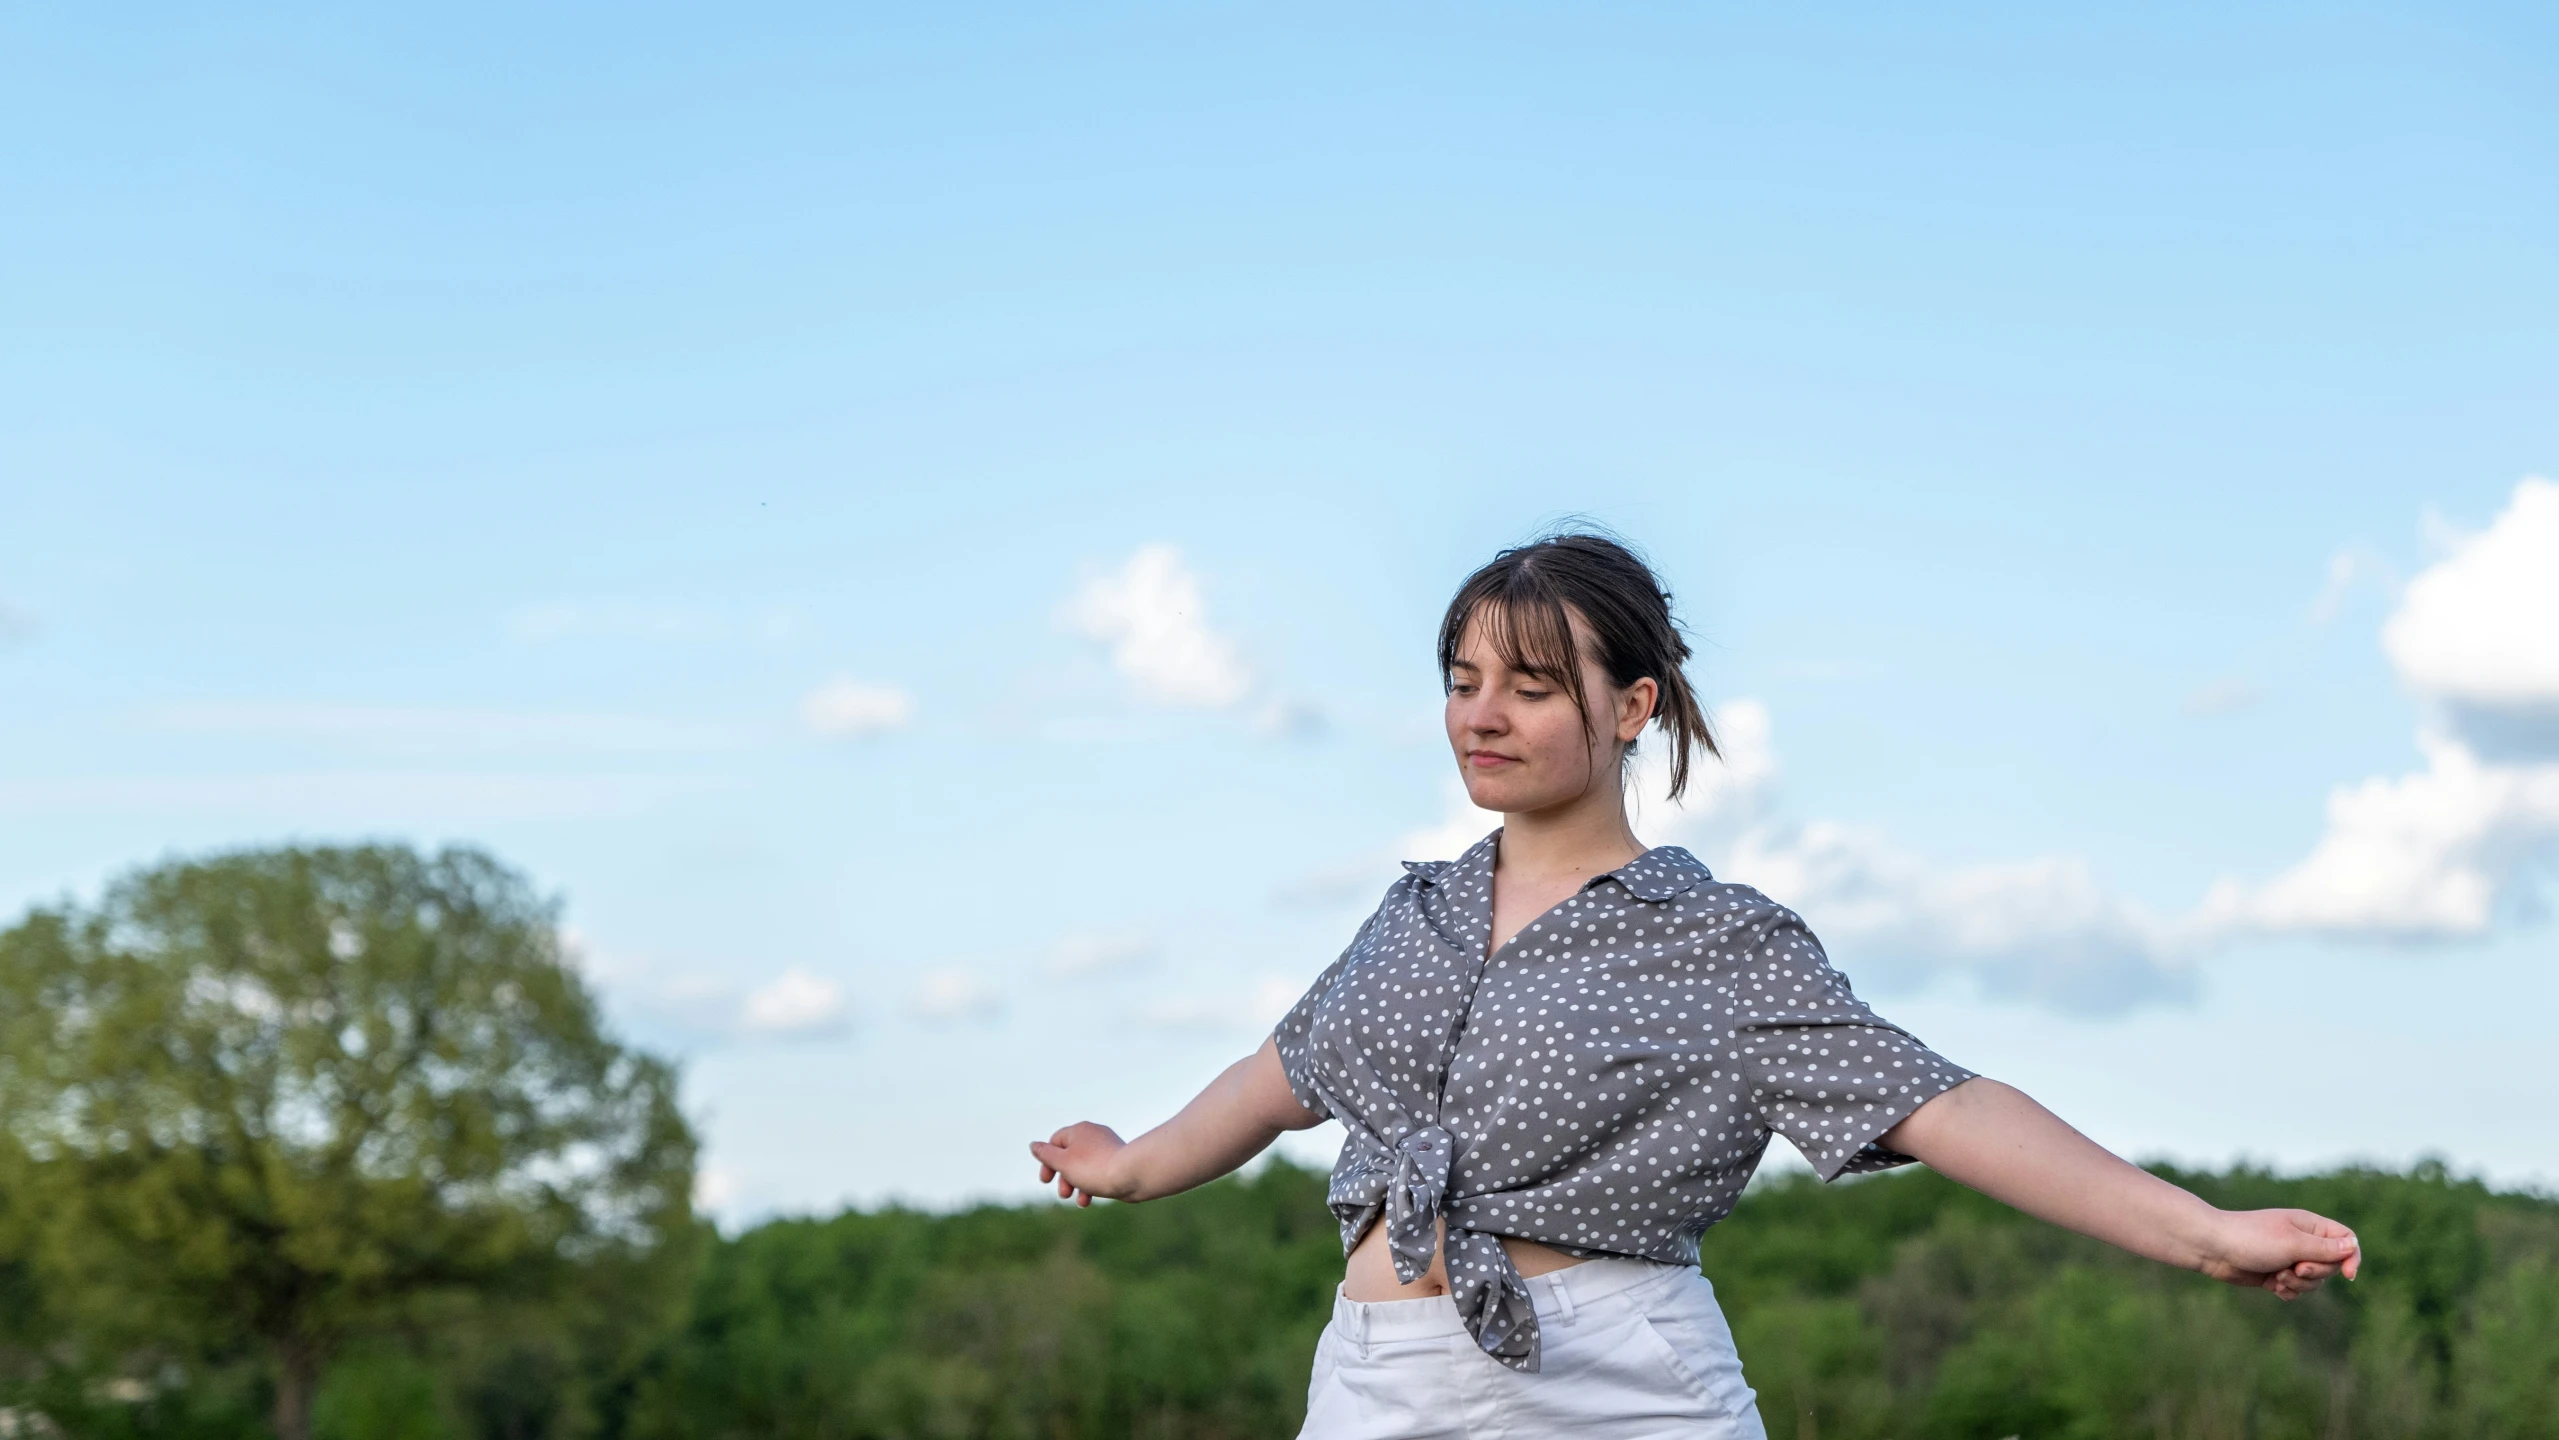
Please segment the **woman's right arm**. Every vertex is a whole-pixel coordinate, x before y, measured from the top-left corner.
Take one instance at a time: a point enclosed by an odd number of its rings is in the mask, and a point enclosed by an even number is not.
[[[1328,1117],[1305,1110],[1293,1096],[1273,1040],[1268,1038],[1254,1054],[1230,1066],[1172,1118],[1129,1142],[1099,1123],[1080,1122],[1057,1131],[1047,1142],[1032,1142],[1029,1149],[1040,1164],[1040,1180],[1056,1182],[1059,1196],[1087,1206],[1095,1196],[1136,1202],[1177,1193],[1231,1172],[1268,1147],[1284,1131],[1311,1128]]]

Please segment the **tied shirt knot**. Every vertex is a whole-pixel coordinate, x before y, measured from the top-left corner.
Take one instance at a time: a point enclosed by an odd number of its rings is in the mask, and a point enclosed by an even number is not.
[[[1417,1126],[1391,1145],[1364,1128],[1351,1127],[1342,1162],[1336,1168],[1329,1198],[1336,1210],[1363,1212],[1384,1229],[1398,1281],[1407,1285],[1423,1277],[1441,1246],[1438,1221],[1444,1216],[1457,1145],[1450,1131],[1436,1123]],[[1451,1223],[1445,1233],[1446,1274],[1450,1298],[1480,1349],[1508,1367],[1531,1371],[1538,1369],[1540,1338],[1529,1291],[1497,1237]]]
[[[1449,1130],[1431,1123],[1412,1130],[1390,1146],[1364,1129],[1353,1129],[1351,1143],[1362,1152],[1355,1163],[1337,1166],[1329,1199],[1337,1206],[1379,1207],[1378,1222],[1384,1225],[1398,1280],[1409,1285],[1427,1271],[1438,1248],[1437,1225],[1452,1173],[1455,1144]]]

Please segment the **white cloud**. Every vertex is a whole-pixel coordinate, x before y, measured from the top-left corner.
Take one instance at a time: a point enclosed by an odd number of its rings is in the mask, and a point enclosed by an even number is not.
[[[947,968],[926,974],[918,985],[911,1002],[914,1014],[928,1021],[949,1021],[990,1018],[1002,1010],[1002,1000],[994,989],[966,969]]]
[[[1942,865],[1896,845],[1872,828],[1784,817],[1777,802],[1778,763],[1769,711],[1757,700],[1741,699],[1720,708],[1718,738],[1728,763],[1699,756],[1692,767],[1690,795],[1676,805],[1666,799],[1668,764],[1658,745],[1640,753],[1634,784],[1640,830],[1656,843],[1682,843],[1698,853],[1721,878],[1751,885],[1803,916],[1847,972],[1886,987],[1917,987],[1945,977],[1964,977],[1989,992],[2083,1013],[2101,1013],[2186,994],[2193,984],[2186,960],[2194,938],[2101,887],[2079,858],[2051,856],[1969,865]]]
[[[791,967],[766,985],[748,993],[738,1010],[738,1028],[748,1034],[784,1037],[810,1037],[842,1032],[849,1024],[849,1011],[840,985],[800,967]]]
[[[2518,484],[2507,508],[2485,531],[2455,541],[2451,553],[2413,578],[2382,631],[2382,647],[2404,682],[2417,692],[2457,706],[2494,711],[2559,709],[2559,483],[2533,477]]]
[[[2559,611],[2559,484],[2531,477],[2518,484],[2506,509],[2483,532],[2458,532],[2430,517],[2429,532],[2440,558],[2410,581],[2381,631],[2382,646],[2403,683],[2430,708],[2417,740],[2424,770],[2341,786],[2328,797],[2326,829],[2303,860],[2262,885],[2222,881],[2206,902],[2211,922],[2237,928],[2405,939],[2475,936],[2488,930],[2536,856],[2559,844]]]
[[[1232,641],[1209,626],[1198,584],[1176,547],[1158,542],[1139,548],[1118,570],[1088,578],[1063,607],[1060,617],[1071,630],[1108,647],[1113,666],[1147,698],[1165,704],[1221,709],[1241,702],[1252,689],[1253,678]]]
[[[601,946],[577,926],[561,926],[558,936],[563,962],[594,989],[664,1025],[703,1041],[728,1041],[747,1037],[810,1038],[834,1035],[849,1029],[854,1018],[841,985],[801,967],[792,967],[742,996],[734,975],[718,970],[670,970],[650,957]]]
[[[903,727],[911,721],[915,707],[912,697],[901,688],[863,683],[849,678],[836,678],[812,692],[802,701],[801,715],[809,729],[822,736],[842,739],[857,738]]]
[[[2306,858],[2268,882],[2252,887],[2224,880],[2207,900],[2207,916],[2223,926],[2403,939],[2469,937],[2486,932],[2529,857],[2559,837],[2559,764],[2505,765],[2486,763],[2456,739],[2429,733],[2418,740],[2428,763],[2423,771],[2340,786],[2328,799],[2326,829]]]
[[[1773,719],[1764,702],[1744,696],[1725,702],[1709,714],[1721,759],[1693,751],[1686,794],[1675,805],[1666,798],[1670,769],[1666,742],[1656,734],[1647,736],[1637,755],[1633,809],[1639,824],[1652,813],[1651,804],[1668,805],[1681,824],[1737,826],[1763,821],[1772,809],[1781,772],[1773,738]]]
[[[1140,1022],[1155,1028],[1220,1031],[1263,1031],[1275,1024],[1304,993],[1307,979],[1265,974],[1247,989],[1206,996],[1175,996],[1152,1002],[1137,1013]]]
[[[2185,936],[2138,905],[2105,891],[2079,857],[2055,856],[1957,866],[1941,865],[1895,846],[1873,830],[1831,823],[1767,824],[1747,831],[1725,852],[1719,874],[1753,885],[1800,913],[1853,973],[1897,985],[1920,985],[1948,975],[1968,977],[1989,994],[2029,999],[2065,1011],[2102,1014],[2191,992]]]
[[[1158,951],[1154,937],[1143,933],[1125,932],[1112,934],[1081,934],[1068,936],[1057,945],[1047,965],[1047,972],[1055,978],[1074,979],[1134,967],[1151,960]]]

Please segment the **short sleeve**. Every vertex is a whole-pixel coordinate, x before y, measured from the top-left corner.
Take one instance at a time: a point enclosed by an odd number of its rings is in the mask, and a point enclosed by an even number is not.
[[[1294,1098],[1309,1112],[1336,1119],[1341,1118],[1330,1101],[1328,1088],[1320,1085],[1310,1037],[1317,1009],[1364,947],[1378,918],[1374,912],[1362,925],[1342,954],[1318,976],[1299,1000],[1273,1028],[1272,1037]]]
[[[1927,1101],[1974,1075],[1934,1052],[1906,1031],[1881,1019],[1854,995],[1846,978],[1831,967],[1819,943],[1797,916],[1780,909],[1771,919],[1750,976],[1752,1010],[1735,1029],[1739,1063],[1762,1122],[1794,1143],[1825,1182],[1845,1173],[1878,1170],[1912,1162],[1914,1158],[1881,1146],[1878,1138]]]

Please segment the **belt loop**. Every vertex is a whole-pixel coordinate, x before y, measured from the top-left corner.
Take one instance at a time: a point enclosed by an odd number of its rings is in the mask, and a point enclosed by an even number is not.
[[[1557,1270],[1550,1278],[1550,1284],[1556,1299],[1560,1322],[1568,1325],[1574,1322],[1575,1308],[1571,1290],[1565,1282],[1565,1271]]]
[[[1369,1338],[1369,1325],[1370,1313],[1368,1305],[1362,1304],[1356,1308],[1357,1322],[1357,1340],[1360,1356],[1363,1362],[1370,1359]]]

